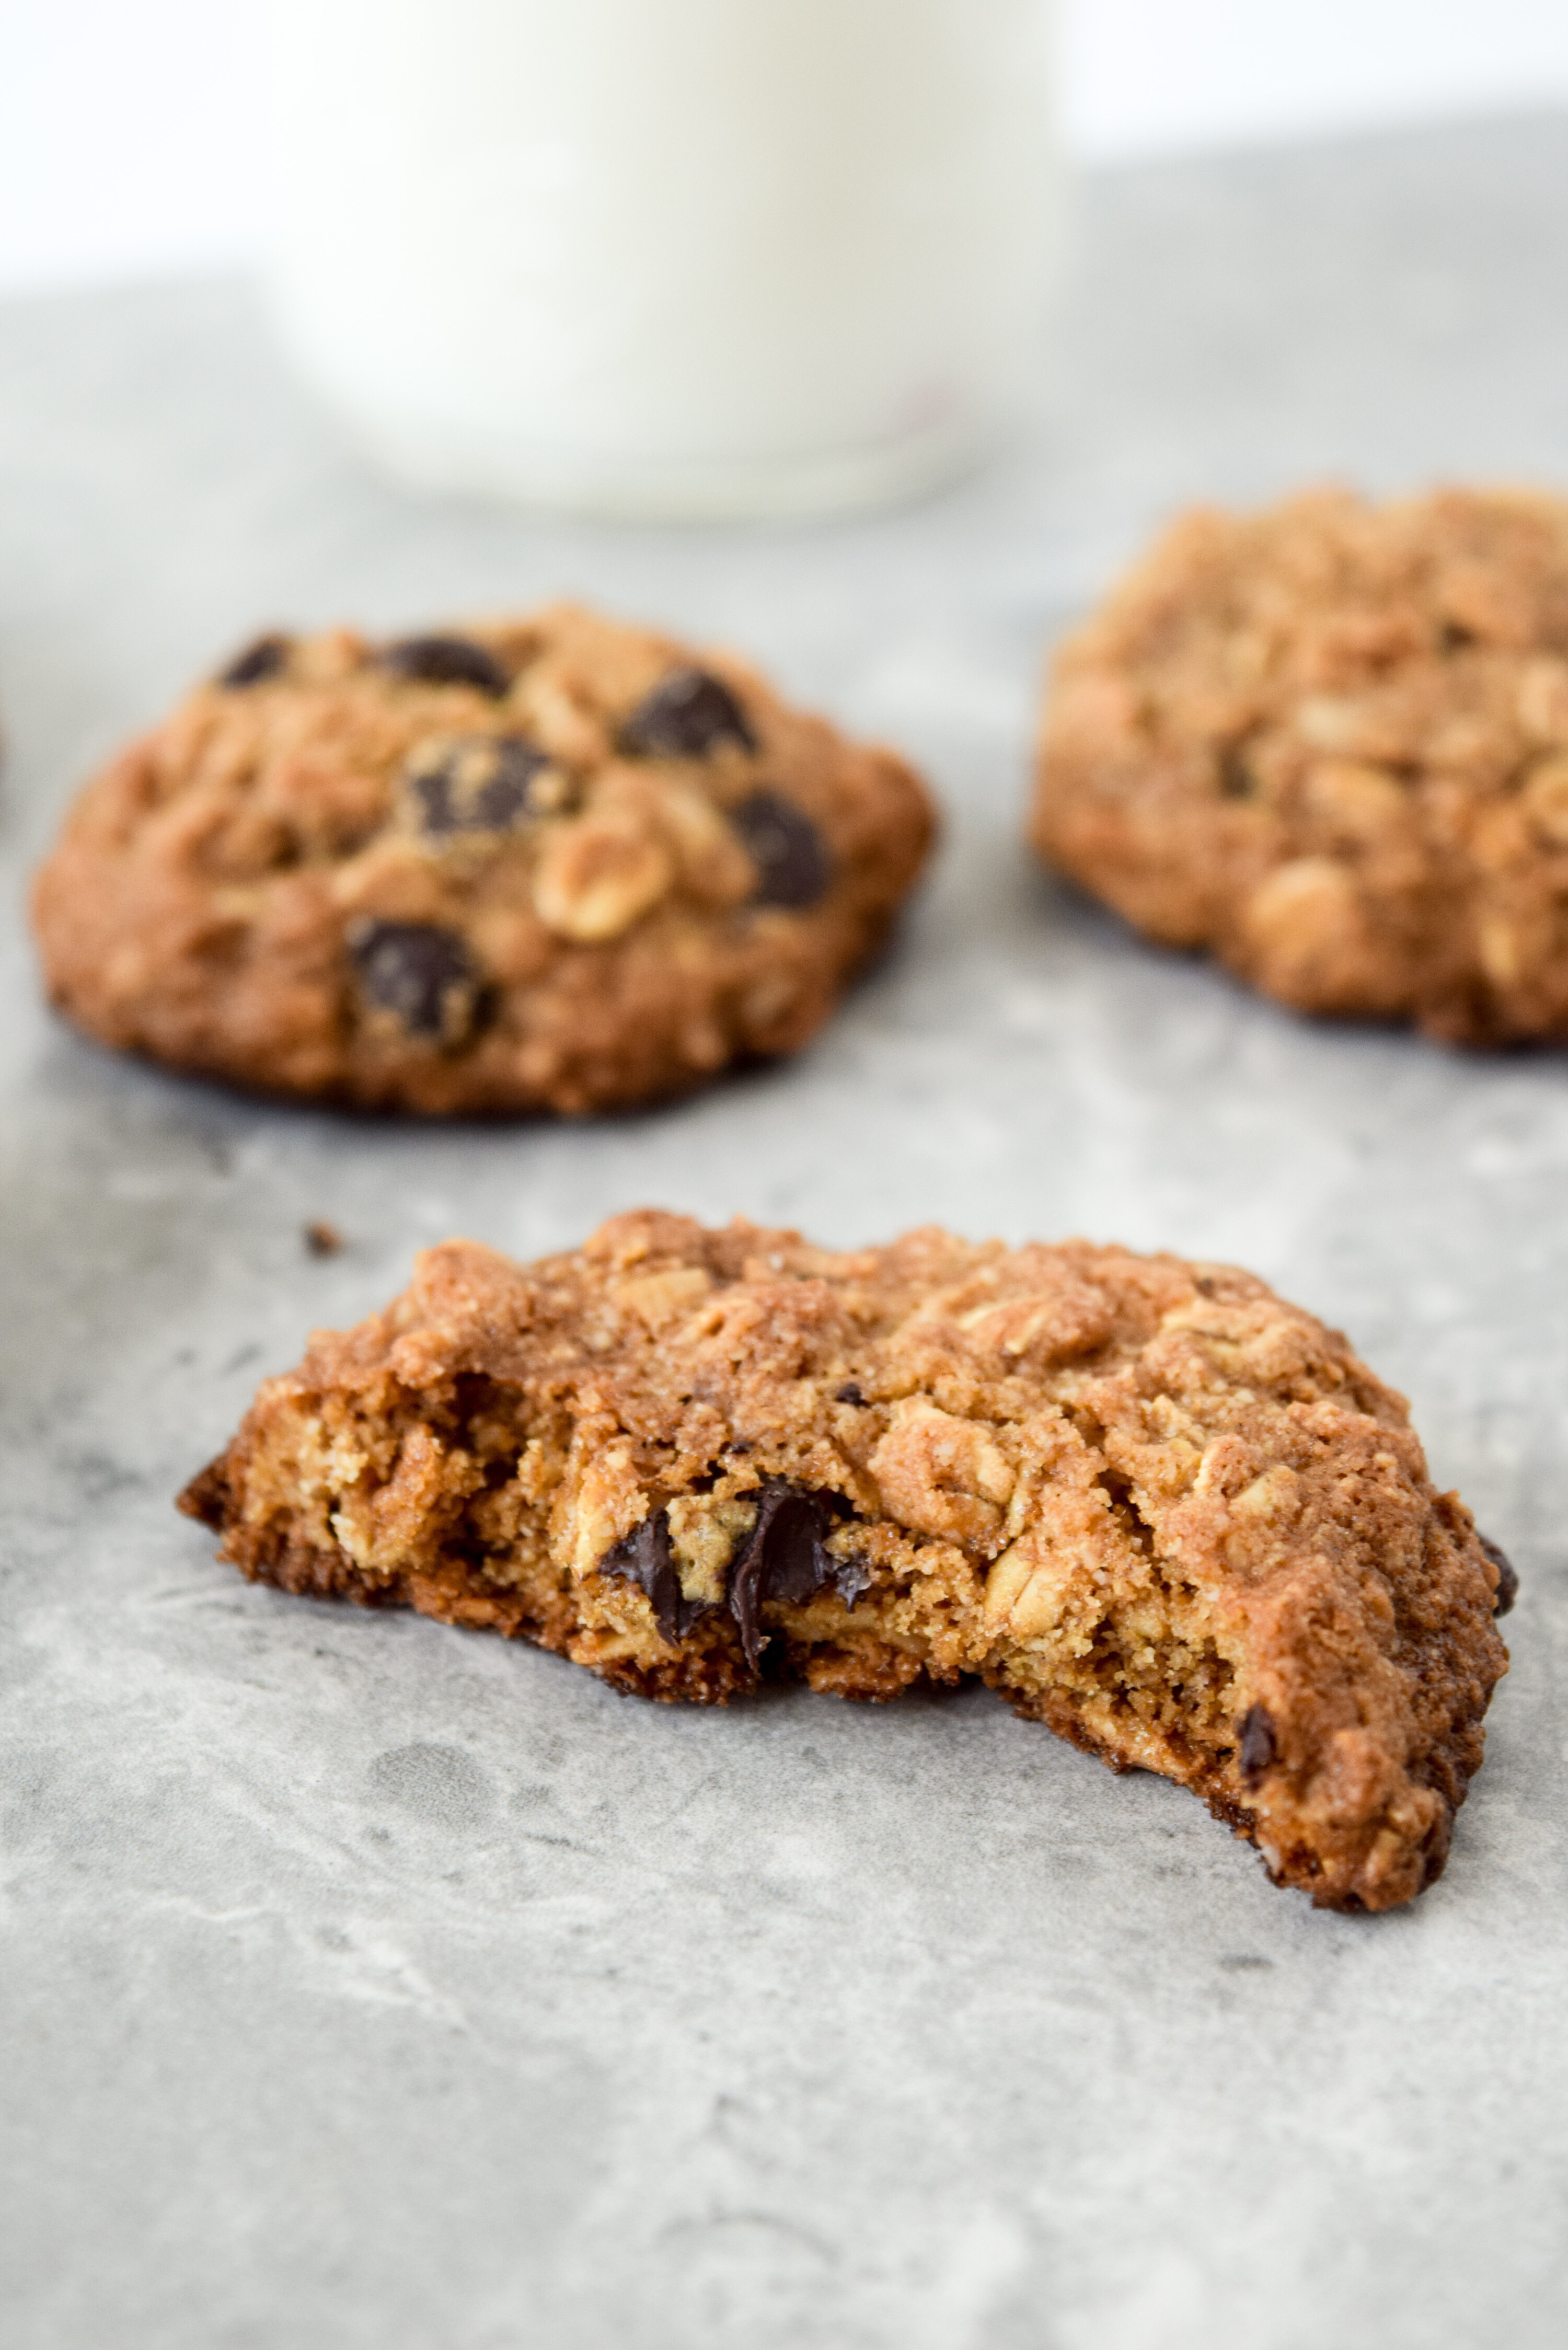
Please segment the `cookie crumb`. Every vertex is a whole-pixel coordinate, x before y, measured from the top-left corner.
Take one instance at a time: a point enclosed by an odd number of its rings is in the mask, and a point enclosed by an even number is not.
[[[313,1257],[325,1258],[339,1253],[345,1246],[343,1235],[336,1225],[327,1220],[311,1220],[302,1226],[302,1236],[306,1252]]]

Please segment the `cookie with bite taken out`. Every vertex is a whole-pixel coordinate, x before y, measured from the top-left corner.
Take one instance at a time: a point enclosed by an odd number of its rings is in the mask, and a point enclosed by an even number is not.
[[[1492,1621],[1513,1599],[1514,1574],[1456,1495],[1435,1491],[1405,1406],[1334,1332],[1244,1272],[1077,1242],[1012,1249],[928,1229],[848,1253],[814,1247],[795,1233],[642,1212],[615,1218],[581,1248],[524,1266],[470,1243],[427,1252],[406,1295],[349,1333],[317,1333],[297,1370],[265,1383],[235,1438],[182,1497],[245,1575],[296,1593],[393,1606],[540,1642],[631,1692],[718,1703],[770,1676],[868,1700],[977,1675],[1027,1715],[1113,1764],[1167,1774],[1261,1847],[1272,1876],[1330,1908],[1388,1909],[1440,1873],[1506,1653]]]

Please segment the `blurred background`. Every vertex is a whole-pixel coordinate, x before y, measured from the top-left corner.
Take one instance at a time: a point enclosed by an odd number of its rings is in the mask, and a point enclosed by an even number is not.
[[[255,258],[265,238],[271,168],[264,88],[262,7],[242,0],[0,0],[0,293],[237,265]],[[1070,151],[1091,164],[1568,103],[1568,6],[1557,0],[1061,0],[1062,112]]]

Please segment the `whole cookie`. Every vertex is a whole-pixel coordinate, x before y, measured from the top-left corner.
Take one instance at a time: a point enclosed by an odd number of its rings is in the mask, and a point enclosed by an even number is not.
[[[651,1211],[616,1218],[578,1251],[526,1266],[461,1242],[424,1254],[408,1294],[348,1335],[318,1334],[298,1371],[265,1382],[236,1438],[182,1497],[246,1575],[302,1593],[391,1604],[535,1640],[644,1695],[714,1702],[781,1675],[852,1697],[889,1698],[914,1683],[981,1676],[1018,1710],[1112,1763],[1169,1775],[1261,1846],[1272,1875],[1329,1907],[1388,1908],[1439,1874],[1506,1653],[1491,1621],[1512,1599],[1513,1574],[1455,1495],[1435,1493],[1403,1402],[1356,1360],[1346,1341],[1243,1273],[1106,1247],[973,1245],[930,1228],[883,1247],[837,1254],[739,1221],[721,1232]]]
[[[1044,729],[1030,834],[1038,851],[1158,941],[1209,951],[1261,990],[1304,1011],[1412,1021],[1435,1036],[1478,1045],[1568,1035],[1568,504],[1540,494],[1451,491],[1376,509],[1339,492],[1314,493],[1252,517],[1197,510],[1181,520],[1058,654]]]
[[[255,1089],[433,1114],[596,1109],[680,1093],[741,1055],[787,1054],[807,1041],[881,937],[920,869],[934,830],[930,801],[916,775],[888,751],[850,745],[822,721],[793,711],[733,659],[693,655],[662,637],[566,608],[374,645],[348,629],[308,639],[264,636],[86,787],[34,889],[33,917],[51,996],[67,1014],[106,1043]]]

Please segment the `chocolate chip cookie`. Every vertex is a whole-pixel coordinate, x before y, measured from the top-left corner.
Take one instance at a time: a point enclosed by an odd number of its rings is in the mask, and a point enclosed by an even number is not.
[[[616,1218],[578,1251],[524,1267],[472,1243],[431,1250],[396,1304],[346,1335],[318,1334],[297,1371],[265,1382],[234,1441],[181,1498],[244,1574],[294,1592],[398,1606],[538,1641],[628,1690],[660,1699],[721,1701],[770,1676],[865,1699],[978,1674],[1019,1711],[1113,1764],[1175,1778],[1262,1849],[1272,1876],[1328,1907],[1382,1909],[1407,1900],[1442,1870],[1454,1814],[1482,1756],[1482,1715],[1508,1659],[1492,1620],[1512,1599],[1513,1575],[1456,1495],[1435,1492],[1403,1402],[1360,1364],[1345,1341],[1242,1272],[1106,1247],[973,1245],[928,1228],[884,1247],[833,1254],[786,1232],[643,1212]]]
[[[680,1093],[740,1056],[784,1055],[805,1044],[878,941],[919,874],[933,834],[932,805],[918,777],[888,751],[851,745],[821,720],[793,711],[741,663],[564,606],[530,617],[374,644],[348,629],[308,638],[263,635],[87,787],[34,887],[34,923],[53,1000],[98,1038],[178,1067],[266,1091],[432,1114],[591,1110]]]
[[[1474,1045],[1568,1036],[1568,504],[1543,495],[1451,490],[1380,509],[1337,492],[1313,493],[1251,517],[1199,510],[1185,516],[1058,654],[1044,729],[1030,833],[1040,854],[1162,943],[1208,951],[1263,992],[1306,1012],[1414,1022],[1434,1036]]]

